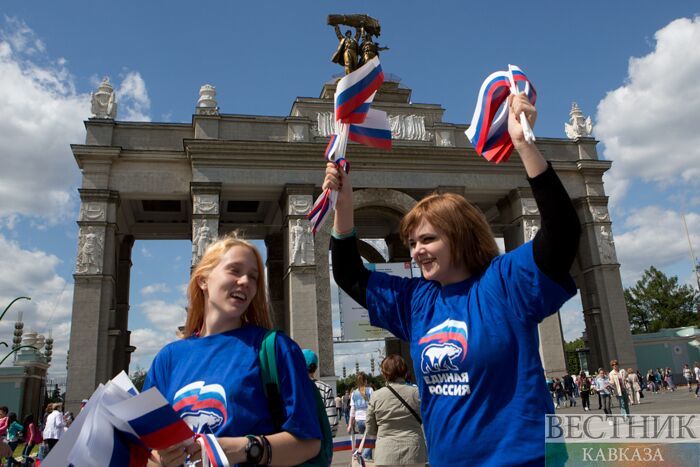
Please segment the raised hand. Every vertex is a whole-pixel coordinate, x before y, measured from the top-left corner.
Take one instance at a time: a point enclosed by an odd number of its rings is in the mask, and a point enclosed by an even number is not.
[[[519,151],[524,145],[528,144],[525,140],[523,129],[520,123],[520,114],[524,112],[526,119],[533,129],[537,116],[537,111],[534,105],[532,105],[524,92],[517,95],[510,95],[508,101],[509,109],[508,126],[508,130],[515,149]]]

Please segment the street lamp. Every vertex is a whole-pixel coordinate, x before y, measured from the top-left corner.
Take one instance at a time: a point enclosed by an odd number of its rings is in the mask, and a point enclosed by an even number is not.
[[[16,352],[22,348],[27,347],[28,346],[21,346],[19,342],[13,342],[13,348],[5,357],[0,360],[0,365],[11,355]],[[0,315],[0,321],[2,319],[13,304],[17,301],[21,299],[31,300],[31,298],[24,296],[20,296],[11,301]],[[1,345],[8,347],[8,344],[4,342],[0,342]],[[20,334],[21,336],[21,328],[19,328]],[[17,335],[17,329],[15,333]],[[30,347],[34,348],[33,346]]]
[[[0,320],[2,320],[2,319],[11,306],[17,301],[21,299],[31,300],[31,298],[30,297],[20,296],[11,301],[7,306],[3,312],[0,316]]]

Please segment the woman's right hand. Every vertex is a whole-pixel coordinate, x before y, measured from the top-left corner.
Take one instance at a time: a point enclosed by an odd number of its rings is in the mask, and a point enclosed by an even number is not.
[[[201,448],[199,444],[193,440],[189,440],[156,452],[155,460],[159,463],[155,465],[166,467],[183,465],[188,457],[189,455],[191,461],[195,461],[201,458]]]

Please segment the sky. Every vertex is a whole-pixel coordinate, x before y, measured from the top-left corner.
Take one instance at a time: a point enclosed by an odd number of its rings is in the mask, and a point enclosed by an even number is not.
[[[33,300],[17,302],[0,323],[0,341],[10,342],[17,313],[22,311],[25,327],[55,338],[51,377],[60,382],[65,379],[77,237],[80,174],[69,146],[85,142],[84,120],[90,117],[90,96],[104,76],[111,78],[119,105],[118,121],[190,122],[201,84],[216,85],[221,113],[285,116],[297,96],[317,97],[324,82],[343,71],[329,60],[338,42],[326,21],[327,14],[367,13],[382,22],[381,44],[391,49],[381,54],[383,70],[401,78],[402,85],[412,89],[412,102],[440,104],[445,110],[444,121],[463,124],[470,121],[479,87],[487,75],[512,63],[521,66],[537,89],[539,117],[534,131],[538,136],[562,138],[573,101],[592,119],[600,157],[614,162],[605,179],[623,286],[631,286],[651,264],[687,284],[695,284],[689,250],[681,217],[684,213],[692,245],[700,251],[700,46],[700,6],[695,2],[572,2],[356,1],[241,2],[221,1],[120,2],[118,6],[89,1],[56,2],[52,1],[4,0],[0,4],[0,110],[0,308],[22,294]],[[136,241],[133,253],[129,327],[135,351],[130,369],[147,368],[158,349],[174,338],[173,325],[183,321],[190,252],[189,241]],[[369,368],[370,354],[377,355],[378,342],[336,345],[336,368]],[[584,329],[580,299],[574,298],[563,307],[561,317],[566,341],[578,338]],[[324,167],[319,153],[319,183]]]

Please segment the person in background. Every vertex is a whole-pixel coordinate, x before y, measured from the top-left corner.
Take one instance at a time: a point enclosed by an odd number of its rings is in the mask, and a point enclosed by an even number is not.
[[[321,395],[329,422],[333,436],[336,436],[338,424],[338,413],[335,404],[332,387],[324,382],[315,378],[315,374],[318,368],[318,356],[310,349],[303,349],[302,352],[304,356],[307,370],[309,377],[314,383]]]
[[[604,413],[608,416],[612,415],[611,406],[611,385],[610,381],[602,368],[599,368],[597,377],[596,377],[594,382],[595,386],[597,392],[601,398]],[[612,420],[609,420],[609,424],[613,424]]]
[[[0,438],[0,459],[5,458],[13,454],[7,442]]]
[[[648,390],[652,391],[653,395],[657,393],[657,388],[655,378],[655,376],[652,369],[649,369],[647,374],[646,377],[647,386]]]
[[[683,376],[686,381],[688,389],[688,393],[692,391],[691,385],[692,379],[692,372],[688,364],[684,364],[683,371]]]
[[[74,420],[74,416],[72,412],[66,412],[64,415],[64,431],[67,431],[72,424]]]
[[[356,378],[357,388],[352,392],[350,404],[350,417],[347,429],[347,433],[354,433],[364,434],[366,427],[366,416],[370,398],[373,392],[372,388],[367,385],[367,376],[362,372],[358,372]],[[371,459],[371,449],[365,448],[362,455],[365,459]]]
[[[700,387],[700,362],[696,361],[694,364],[694,368],[693,369],[695,377],[696,382],[695,397],[697,398],[699,397]]]
[[[565,393],[563,385],[561,381],[558,377],[555,377],[554,380],[553,385],[556,402],[555,408],[559,408],[561,400],[565,398]]]
[[[345,423],[347,426],[349,423],[350,408],[351,400],[351,392],[348,388],[342,398],[342,409],[344,417]]]
[[[590,380],[586,375],[586,373],[582,370],[579,375],[579,382],[580,394],[582,401],[582,405],[585,411],[590,411],[590,396],[591,384]]]
[[[50,412],[47,416],[43,433],[43,438],[46,445],[46,450],[45,454],[47,455],[59,440],[64,430],[63,429],[65,425],[62,411],[62,403],[54,403],[50,405]]]
[[[342,399],[340,395],[338,394],[337,393],[334,399],[336,409],[336,413],[337,421],[339,421],[342,416]]]
[[[620,409],[621,414],[626,418],[630,413],[629,404],[629,395],[626,384],[627,382],[627,372],[623,369],[619,369],[619,364],[617,360],[612,360],[610,363],[612,369],[609,374],[610,381],[613,387],[613,392],[616,396]]]
[[[657,368],[654,373],[654,380],[656,384],[657,390],[657,392],[666,390],[667,386],[664,378],[662,370],[659,368]]]
[[[385,387],[374,392],[370,398],[367,414],[366,425],[367,435],[377,435],[373,458],[376,467],[389,466],[424,466],[427,460],[427,450],[422,429],[422,422],[418,413],[420,409],[420,401],[417,386],[407,385],[405,379],[408,369],[404,360],[400,355],[390,354],[382,362],[380,366],[381,373],[387,383]]]
[[[24,420],[25,446],[23,452],[23,460],[25,464],[29,464],[31,453],[35,446],[39,444],[43,441],[42,439],[41,432],[36,425],[34,421],[34,416],[30,414],[31,415],[26,416]]]
[[[572,376],[567,372],[562,379],[564,390],[570,407],[576,406],[576,401],[574,397],[574,393],[575,389],[574,388],[575,384]]]
[[[5,406],[0,406],[0,439],[4,438],[7,434],[8,422],[8,415],[9,409]]]
[[[676,386],[673,380],[673,376],[672,371],[669,367],[667,367],[664,373],[664,380],[668,389],[672,392],[674,392],[676,388]]]
[[[12,412],[8,414],[7,442],[11,450],[12,454],[7,457],[7,466],[9,467],[16,464],[14,457],[14,452],[19,444],[23,434],[24,427],[18,422],[16,413]]]
[[[631,403],[638,405],[641,403],[641,393],[642,385],[640,381],[636,372],[634,372],[632,368],[628,368],[627,372],[630,390],[630,394]]]

